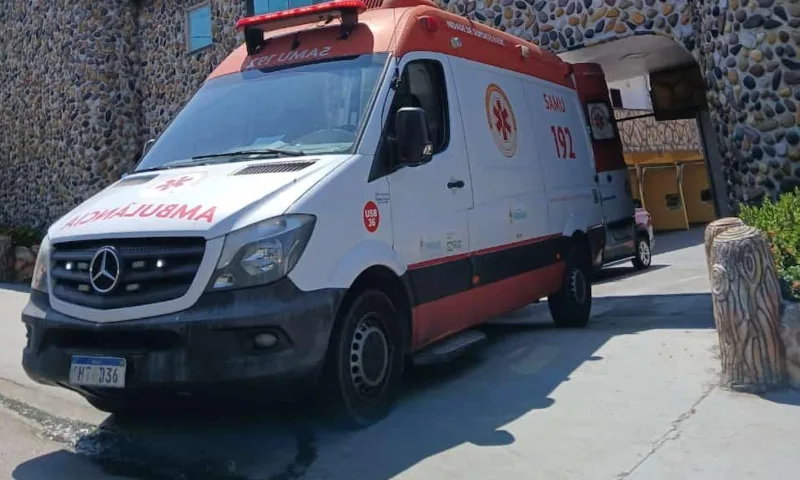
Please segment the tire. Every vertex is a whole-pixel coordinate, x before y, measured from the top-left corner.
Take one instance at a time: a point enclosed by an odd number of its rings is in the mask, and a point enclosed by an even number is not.
[[[650,267],[652,259],[652,254],[649,241],[646,237],[639,235],[636,240],[636,250],[635,255],[632,261],[633,266],[638,270],[643,270]]]
[[[560,291],[548,297],[548,305],[554,322],[558,327],[573,328],[585,327],[588,323],[591,313],[592,294],[591,281],[591,263],[585,250],[578,243],[567,256],[564,274]]]
[[[337,422],[348,428],[362,428],[375,423],[388,415],[400,391],[404,362],[402,319],[388,296],[377,290],[366,290],[358,295],[349,305],[339,319],[331,338],[324,372],[323,385],[325,396],[321,400],[331,403]],[[362,354],[366,349],[369,354],[369,358]]]

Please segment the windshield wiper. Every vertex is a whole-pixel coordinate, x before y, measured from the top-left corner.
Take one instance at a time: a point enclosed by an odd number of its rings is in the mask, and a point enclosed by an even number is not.
[[[300,150],[266,149],[253,149],[249,150],[244,150],[195,156],[187,160],[178,160],[166,163],[161,165],[135,171],[133,174],[194,166],[206,165],[210,163],[198,161],[199,160],[250,155],[264,155],[273,154],[291,156],[304,156],[307,154]]]
[[[157,171],[170,169],[176,167],[166,164],[168,165],[163,165],[152,167],[147,168],[133,171],[129,174],[137,174],[141,173]]]
[[[193,160],[237,156],[259,154],[274,154],[290,156],[306,156],[305,152],[298,150],[272,149],[254,149],[250,150],[243,150],[213,154],[194,156],[190,158]]]

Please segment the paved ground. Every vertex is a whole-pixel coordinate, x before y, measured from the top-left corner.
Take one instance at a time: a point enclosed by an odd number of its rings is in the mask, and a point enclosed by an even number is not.
[[[19,352],[25,337],[17,318],[26,293],[0,290],[0,475],[17,479],[112,478],[111,474],[141,478],[309,479],[326,478],[357,479],[504,478],[588,479],[793,478],[788,472],[800,468],[796,447],[800,420],[800,394],[782,391],[767,398],[730,394],[715,388],[718,363],[701,239],[703,230],[661,235],[652,270],[636,274],[626,265],[608,270],[595,288],[594,319],[586,330],[570,331],[551,329],[545,305],[534,305],[503,319],[503,325],[489,326],[490,346],[481,356],[441,368],[417,371],[410,377],[408,391],[390,418],[356,434],[334,431],[299,407],[269,407],[267,413],[241,412],[182,418],[140,419],[124,426],[92,409],[71,393],[30,384],[19,366]]]

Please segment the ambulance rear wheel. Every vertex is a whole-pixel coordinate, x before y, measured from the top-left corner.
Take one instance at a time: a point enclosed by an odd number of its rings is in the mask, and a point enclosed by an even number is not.
[[[557,326],[573,328],[586,326],[590,318],[592,297],[592,290],[590,278],[591,270],[591,264],[587,252],[577,244],[567,256],[564,274],[560,291],[548,297],[548,304],[554,322]]]
[[[638,270],[643,270],[650,267],[652,259],[652,255],[649,240],[641,235],[636,238],[636,253],[632,261],[633,266]]]
[[[375,423],[388,415],[399,393],[404,362],[402,340],[401,318],[389,297],[379,290],[366,290],[344,305],[344,309],[332,335],[323,380],[326,391],[324,401],[332,402],[337,422],[348,428],[361,428]]]

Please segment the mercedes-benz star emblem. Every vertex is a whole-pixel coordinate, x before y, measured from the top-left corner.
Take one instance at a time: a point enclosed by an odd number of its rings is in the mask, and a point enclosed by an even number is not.
[[[117,285],[119,281],[121,270],[121,266],[119,256],[115,248],[111,247],[101,247],[95,254],[92,259],[90,266],[90,281],[91,285],[95,291],[101,294],[105,294],[111,292]]]

